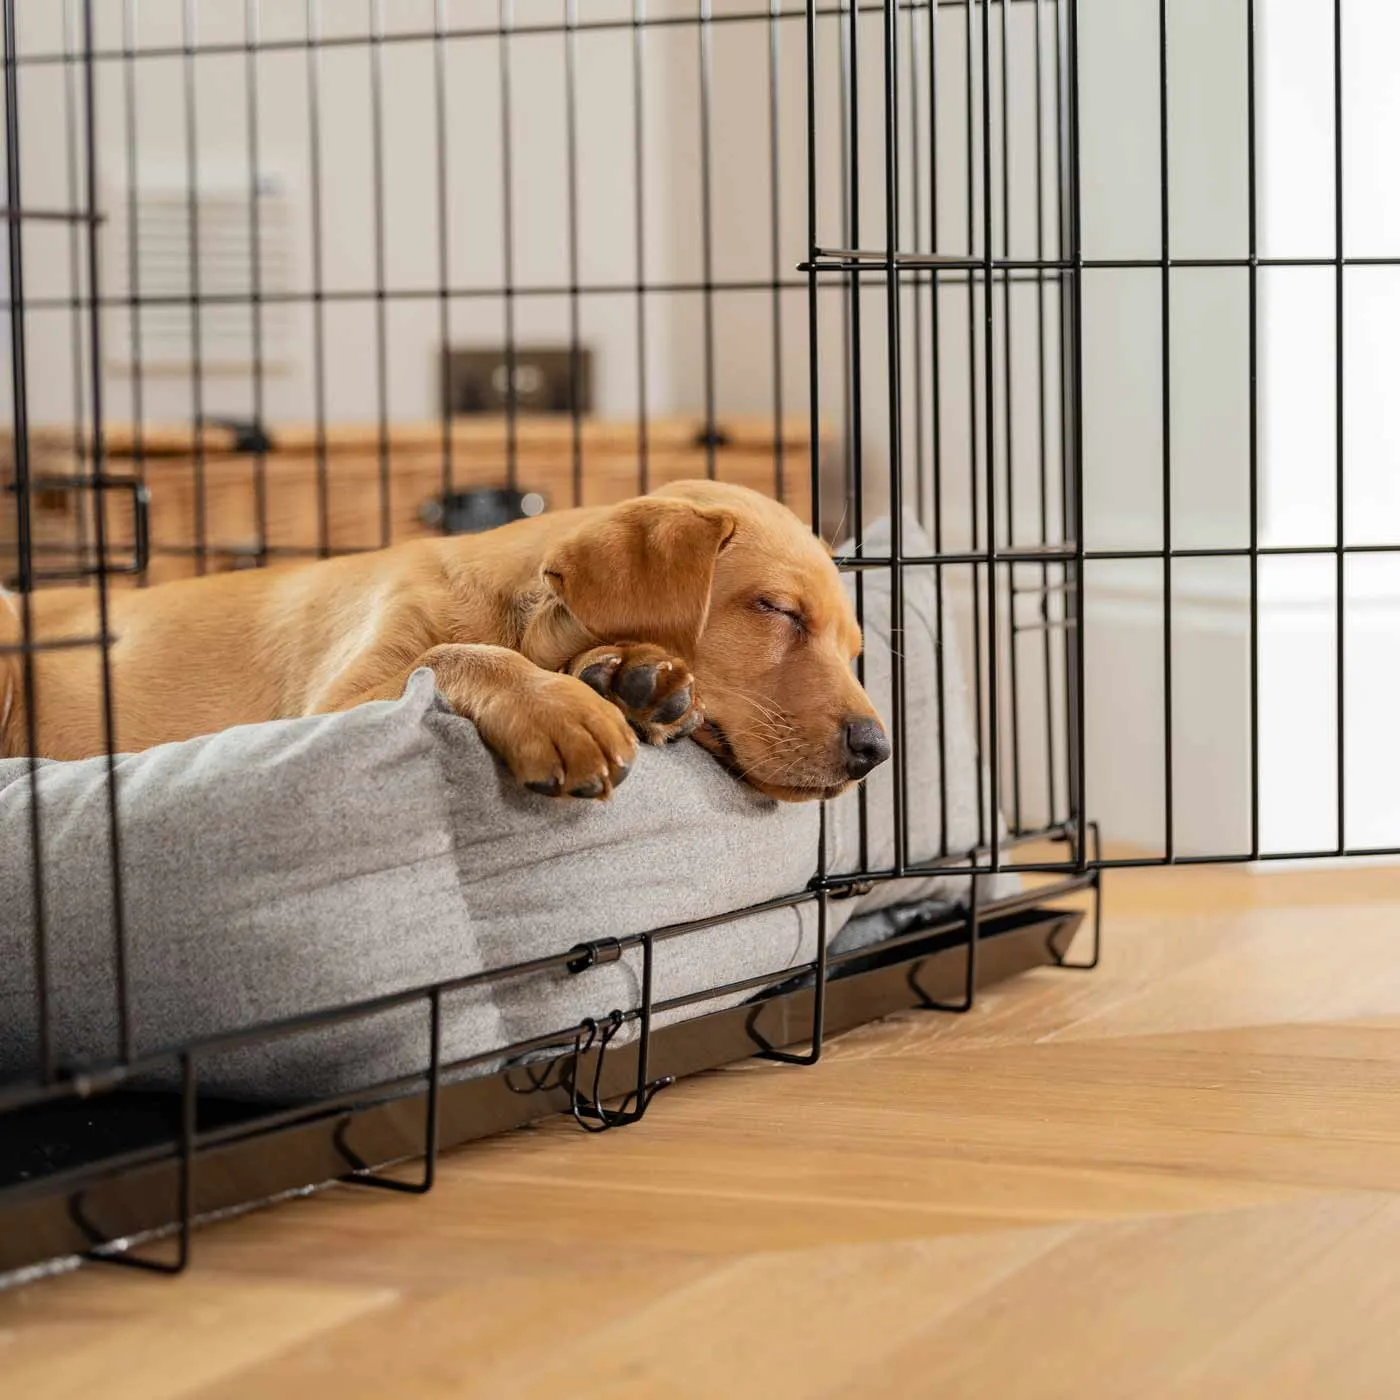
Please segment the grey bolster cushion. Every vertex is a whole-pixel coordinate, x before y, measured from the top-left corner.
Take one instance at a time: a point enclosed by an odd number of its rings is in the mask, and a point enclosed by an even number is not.
[[[126,965],[133,1053],[144,1055],[186,1042],[558,954],[576,944],[724,914],[805,889],[818,867],[819,807],[776,804],[740,784],[693,744],[641,752],[633,773],[608,804],[547,799],[515,789],[467,722],[446,710],[427,671],[415,674],[402,698],[338,714],[245,727],[117,759]],[[102,1061],[117,1054],[116,946],[106,760],[39,764],[42,887],[52,1048],[62,1061]],[[424,1071],[428,1052],[427,1003],[418,1002],[365,1018],[201,1056],[199,1081],[210,1093],[285,1100],[347,1093]],[[640,950],[574,975],[557,969],[469,987],[444,997],[442,1052],[448,1064],[638,1005]],[[38,1032],[30,762],[0,761],[0,1082],[34,1073]],[[737,918],[654,945],[657,1001],[801,965],[816,955],[817,911],[811,902]],[[931,859],[941,851],[935,664],[941,636],[931,574],[910,572],[904,583],[909,860]],[[976,763],[971,712],[956,646],[944,652],[948,849],[965,851],[977,842]],[[864,897],[830,902],[829,933],[837,947],[872,941],[889,931],[896,904],[964,901],[967,881],[936,876],[879,883]],[[866,684],[881,713],[889,714],[891,616],[887,574],[873,570],[865,586]],[[867,779],[866,849],[872,869],[893,865],[894,763]],[[828,869],[860,869],[859,799],[851,793],[830,804]],[[692,1016],[745,998],[734,993],[674,1013]],[[888,547],[887,525],[868,532],[869,553]],[[151,1082],[172,1082],[173,1060]],[[911,522],[906,547],[924,549]]]

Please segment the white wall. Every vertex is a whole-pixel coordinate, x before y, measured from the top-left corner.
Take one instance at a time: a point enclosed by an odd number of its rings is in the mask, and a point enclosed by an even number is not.
[[[807,410],[807,300],[796,266],[806,254],[805,30],[801,0],[784,0],[776,28],[779,167],[775,191],[770,164],[769,24],[714,25],[710,244],[715,281],[766,283],[774,273],[769,210],[777,211],[779,275],[793,284],[780,292],[781,388],[787,413]],[[647,282],[684,289],[648,296],[646,327],[650,410],[696,412],[704,406],[703,249],[699,106],[700,30],[684,24],[652,28],[645,35],[643,253]],[[632,32],[627,28],[578,36],[579,280],[628,288],[636,279]],[[445,44],[449,282],[455,290],[504,286],[500,41],[478,36]],[[522,34],[510,40],[514,283],[565,288],[568,282],[567,165],[563,38]],[[385,282],[391,291],[433,293],[439,285],[434,45],[389,43],[382,49],[385,170]],[[374,288],[371,61],[367,46],[327,47],[319,57],[323,285],[332,295]],[[128,170],[125,71],[116,61],[98,64],[99,158],[104,208],[104,293],[126,296],[126,192],[131,180],[177,190],[186,182],[185,63],[175,55],[136,61],[136,172]],[[290,192],[290,288],[309,290],[313,266],[310,82],[306,52],[292,48],[258,57],[260,168]],[[720,412],[768,414],[776,388],[772,293],[763,287],[715,295],[715,393]],[[22,69],[22,145],[26,202],[64,207],[81,186],[80,146],[68,129],[70,78],[57,63]],[[242,190],[248,184],[247,71],[242,53],[198,57],[194,66],[197,165],[206,188]],[[373,306],[328,304],[324,377],[330,418],[364,420],[376,415]],[[595,350],[599,412],[632,416],[638,405],[635,299],[622,293],[582,299],[582,341]],[[389,417],[420,418],[435,411],[433,364],[438,345],[437,304],[431,299],[389,305]],[[863,242],[883,241],[882,59],[879,15],[861,17]],[[268,416],[307,419],[314,411],[312,310],[302,305],[286,313],[287,341],[277,354],[274,311],[268,311]],[[72,324],[67,311],[31,311],[32,414],[39,422],[73,417]],[[840,24],[831,16],[820,22],[820,228],[827,243],[842,241],[838,114]],[[883,292],[867,294],[865,458],[873,510],[888,489]],[[99,50],[121,46],[125,13],[137,49],[180,46],[183,0],[126,0],[97,8]],[[25,233],[30,298],[67,298],[74,288],[67,231],[31,225]],[[22,8],[21,51],[56,54],[78,46],[78,0]],[[961,19],[945,14],[941,143],[951,155],[962,143]],[[499,344],[506,334],[503,299],[454,299],[449,334],[456,343]],[[105,317],[111,418],[131,413],[127,313],[119,307]],[[144,387],[146,417],[184,419],[193,408],[190,374],[150,367]],[[567,343],[568,298],[517,298],[518,339]],[[835,421],[842,416],[840,296],[823,292],[824,411]],[[205,364],[206,412],[246,413],[252,401],[248,367]],[[200,5],[197,42],[238,44],[244,36],[244,5],[233,0]],[[328,39],[369,33],[369,0],[322,0],[319,32]],[[261,37],[272,42],[306,37],[303,5],[262,5]],[[385,0],[385,32],[431,32],[432,0]],[[447,7],[448,26],[493,28],[497,7],[488,0],[460,0]],[[950,234],[962,223],[961,170],[949,160],[940,226]],[[564,0],[515,0],[517,25],[560,21]],[[584,0],[579,13],[588,21],[630,15],[633,0]],[[693,0],[647,0],[648,17],[694,15]],[[715,0],[713,13],[754,13],[753,0]],[[905,234],[913,239],[913,212],[906,201]],[[904,121],[915,107],[906,84]]]
[[[1249,542],[1249,436],[1248,279],[1245,270],[1179,268],[1170,273],[1167,336],[1169,399],[1163,403],[1163,284],[1158,269],[1096,269],[1084,274],[1085,542],[1092,551],[1241,548]],[[1246,566],[1238,560],[1182,560],[1171,570],[1172,842],[1178,850],[1236,851],[1249,849],[1248,684]],[[1111,835],[1158,851],[1167,847],[1167,669],[1165,577],[1161,562],[1114,561],[1089,564],[1086,575],[1087,807]],[[1172,258],[1242,258],[1248,253],[1246,32],[1244,0],[1175,0],[1168,12],[1168,166],[1166,250]],[[1092,259],[1157,259],[1163,252],[1160,137],[1159,8],[1154,0],[1083,0],[1081,20],[1084,252]]]
[[[1337,586],[1335,558],[1279,560],[1267,577],[1269,693],[1263,716],[1266,835],[1276,847],[1329,847],[1337,841]],[[1332,545],[1337,538],[1336,290],[1334,269],[1272,269],[1263,306],[1264,362],[1263,434],[1267,447],[1265,539],[1273,545]],[[1262,243],[1270,256],[1331,256],[1336,252],[1330,18],[1302,0],[1269,0],[1261,30],[1265,60]],[[1390,702],[1400,677],[1400,554],[1350,556],[1345,571],[1345,837],[1350,846],[1400,845],[1400,747]],[[1343,320],[1345,496],[1340,535],[1350,545],[1400,542],[1400,419],[1394,389],[1400,378],[1400,268],[1355,266],[1344,270]],[[1393,58],[1400,40],[1400,14],[1384,0],[1353,0],[1343,8],[1343,254],[1349,258],[1400,256],[1400,188],[1393,143],[1400,108]]]
[[[448,283],[457,290],[504,287],[500,42],[475,37],[445,44]],[[583,34],[578,40],[579,281],[629,285],[635,280],[630,32]],[[568,287],[564,40],[523,34],[510,40],[515,285]],[[430,43],[386,44],[382,51],[385,284],[391,291],[433,293],[440,283],[434,49]],[[375,282],[370,49],[327,46],[319,56],[323,286],[330,292],[371,292]],[[306,51],[293,49],[258,57],[261,167],[289,190],[292,216],[290,287],[306,291],[312,284],[310,81]],[[663,282],[691,275],[675,226],[681,169],[671,154],[669,113],[680,42],[652,37],[643,97],[646,143],[644,216],[648,278]],[[202,179],[214,187],[246,187],[249,168],[245,59],[237,54],[199,57],[195,64],[197,159]],[[138,180],[173,187],[186,181],[185,67],[180,58],[145,58],[136,63]],[[327,412],[333,420],[370,420],[377,414],[374,303],[368,299],[325,308]],[[69,202],[64,77],[58,66],[23,69],[24,163],[27,202],[60,206]],[[390,303],[387,316],[389,417],[419,420],[436,412],[437,303],[430,298]],[[581,340],[594,348],[597,407],[606,414],[634,414],[637,406],[634,306],[630,296],[583,298]],[[122,66],[104,62],[99,69],[99,160],[105,198],[113,215],[104,274],[108,295],[126,295],[124,199],[129,180]],[[269,417],[308,420],[314,409],[312,311],[304,305],[290,311],[287,346],[265,384]],[[657,297],[648,326],[660,350],[649,362],[652,410],[695,409],[701,400],[695,385],[675,385],[669,368],[675,305]],[[27,237],[28,283],[33,295],[67,295],[70,285],[66,233],[32,230]],[[449,335],[455,343],[493,345],[505,339],[505,302],[493,297],[453,300]],[[561,295],[516,300],[516,335],[523,343],[568,344],[568,301]],[[193,407],[189,374],[156,373],[145,384],[147,418],[185,418]],[[206,411],[238,414],[251,408],[251,375],[214,366],[206,372]],[[181,4],[145,2],[139,6],[138,45],[150,49],[181,42]],[[37,365],[64,365],[72,342],[65,314],[36,315],[30,332]],[[110,416],[130,413],[129,378],[119,366],[130,333],[124,311],[115,311],[104,325],[112,360]],[[25,51],[62,49],[64,1],[25,9]],[[72,413],[69,371],[35,376],[32,411],[38,420],[66,420]],[[201,5],[200,43],[242,40],[243,4]],[[369,6],[340,0],[319,6],[324,37],[368,33]],[[386,32],[432,32],[432,4],[397,0],[383,6]],[[271,40],[305,35],[303,7],[263,5],[262,35]],[[447,17],[457,27],[494,22],[494,5],[457,3]],[[525,0],[515,6],[518,24],[559,18],[562,6]],[[119,41],[122,5],[99,6],[100,45]]]
[[[1263,851],[1325,851],[1337,843],[1336,557],[1263,558],[1258,574],[1260,839]],[[1244,561],[1178,561],[1173,586],[1175,845],[1184,852],[1250,849],[1249,575]],[[1334,268],[1263,268],[1258,275],[1259,532],[1263,546],[1331,546],[1336,540],[1336,305]],[[1180,270],[1172,279],[1173,544],[1181,548],[1248,544],[1248,272]],[[1160,546],[1160,296],[1156,272],[1091,274],[1086,287],[1087,540],[1092,548]],[[1090,569],[1089,806],[1113,834],[1159,848],[1165,840],[1162,583],[1159,565],[1103,564]],[[1331,258],[1335,250],[1331,7],[1300,0],[1259,0],[1258,9],[1258,252],[1269,258]],[[1240,257],[1247,253],[1244,5],[1233,0],[1173,0],[1171,41],[1172,256]],[[1085,98],[1086,209],[1090,256],[1155,257],[1159,246],[1155,4],[1085,0],[1083,73],[1090,92],[1099,85],[1100,122]],[[1349,544],[1400,540],[1400,426],[1392,390],[1400,370],[1400,278],[1393,269],[1356,267],[1345,271],[1345,537]],[[1389,714],[1400,644],[1400,571],[1389,554],[1350,559],[1346,577],[1346,839],[1349,846],[1400,845],[1396,736]],[[1348,3],[1344,36],[1345,252],[1350,257],[1400,253],[1400,195],[1389,138],[1400,112],[1392,63],[1400,18],[1383,0]]]

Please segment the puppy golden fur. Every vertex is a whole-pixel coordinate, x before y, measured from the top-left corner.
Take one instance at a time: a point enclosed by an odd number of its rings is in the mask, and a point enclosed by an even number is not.
[[[482,535],[452,537],[292,567],[214,576],[143,589],[110,591],[110,667],[117,750],[133,751],[249,722],[346,710],[367,701],[397,698],[415,668],[430,667],[441,691],[523,783],[538,792],[605,798],[631,767],[638,735],[654,744],[690,735],[754,788],[785,801],[833,796],[889,755],[884,729],[850,668],[862,641],[851,607],[827,551],[786,507],[741,487],[687,481],[613,507],[570,510],[524,520]],[[77,644],[100,630],[96,590],[37,591],[30,598],[35,642],[73,644],[34,654],[35,752],[72,760],[105,752],[100,651]],[[0,756],[29,753],[31,728],[18,654],[0,652]],[[16,600],[0,598],[0,648],[20,639]]]

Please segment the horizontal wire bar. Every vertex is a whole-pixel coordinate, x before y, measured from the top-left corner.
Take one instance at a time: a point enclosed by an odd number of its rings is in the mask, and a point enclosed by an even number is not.
[[[714,987],[657,1001],[653,1009],[656,1014],[668,1013],[694,1006],[721,996],[752,992],[768,986],[778,985],[817,971],[818,965],[814,960],[787,968],[763,973]],[[828,954],[828,966],[832,965]]]
[[[730,292],[761,293],[808,291],[805,279],[751,278],[741,279],[688,280],[506,286],[387,288],[353,288],[248,292],[206,292],[195,298],[186,293],[143,294],[134,297],[114,294],[98,298],[99,307],[117,309],[184,309],[193,306],[253,307],[456,300],[498,300],[582,296],[695,295]],[[918,265],[906,261],[918,255],[898,255],[903,287],[927,287],[935,270],[941,287],[982,281],[983,263],[951,255]],[[1244,259],[1171,260],[1167,267],[1203,269],[1296,268],[1336,268],[1338,259],[1314,258]],[[1054,274],[1076,270],[1075,264],[1033,260],[998,259],[995,270],[1031,285],[1060,281]],[[89,310],[91,298],[76,296],[26,297],[26,311]],[[1146,260],[1087,260],[1079,266],[1087,270],[1162,270],[1162,261]],[[862,272],[862,286],[871,290],[883,287],[877,263],[873,269],[852,265],[815,265],[817,272]],[[1349,257],[1340,261],[1343,267],[1400,267],[1399,255],[1391,257]],[[0,298],[0,310],[9,310],[11,303]],[[922,269],[930,278],[911,277]],[[834,291],[846,288],[825,283]]]
[[[95,49],[91,59],[102,63],[305,51],[309,49],[338,49],[510,38],[552,36],[562,38],[570,34],[605,33],[771,23],[775,21],[804,22],[808,16],[804,7],[776,13],[766,8],[704,15],[692,12],[669,15],[623,16],[568,24],[552,21],[416,29],[376,34],[364,33],[235,41]],[[973,0],[897,0],[895,7],[900,13],[926,13],[931,9],[968,10]],[[16,67],[60,65],[80,61],[76,55],[59,51],[38,51],[17,56]],[[828,4],[814,8],[816,18],[836,20],[850,15],[850,9]],[[883,15],[886,6],[878,0],[869,0],[857,6],[858,14]],[[1009,0],[1014,4],[1033,5],[1036,0]]]
[[[63,651],[94,647],[111,646],[117,639],[113,636],[93,636],[89,637],[56,639],[48,641],[30,641],[11,644],[0,644],[0,656],[15,656],[36,655],[52,651]]]
[[[990,259],[993,269],[1039,270],[1043,271],[1205,269],[1380,267],[1400,266],[1400,254],[1363,256],[1310,256],[1178,258],[1104,258],[1054,259],[1002,257]],[[867,266],[895,266],[914,269],[984,269],[988,260],[967,255],[861,249],[819,250],[820,257],[797,265],[801,272],[844,272],[862,270]]]
[[[98,468],[95,472],[78,475],[51,474],[46,472],[39,474],[32,474],[25,489],[27,494],[34,495],[49,491],[106,490],[130,489],[134,484],[133,479],[126,475],[110,476]],[[13,482],[6,482],[0,489],[0,495],[14,496],[19,494],[19,486]],[[35,547],[41,547],[41,542],[36,542]]]
[[[1400,543],[1367,543],[1316,545],[1279,545],[1174,549],[1170,551],[1098,550],[1086,551],[1085,559],[1098,562],[1149,558],[1194,559],[1221,558],[1286,557],[1318,555],[1379,554],[1400,551]]]
[[[1012,622],[1010,629],[1013,635],[1049,633],[1057,633],[1075,629],[1078,625],[1077,619],[1069,618],[1024,624]]]
[[[0,207],[0,221],[51,222],[75,226],[106,222],[107,215],[101,213],[90,213],[85,210],[71,210],[19,207],[5,205]]]
[[[1021,586],[1015,587],[1011,590],[1013,597],[1043,597],[1053,595],[1062,595],[1074,591],[1074,585],[1066,582],[1057,582],[1028,587]]]
[[[1269,862],[1400,858],[1400,846],[1339,847],[1261,852],[1257,855],[1244,851],[1225,853],[1156,855],[1152,854],[1107,858],[1088,858],[1081,864],[1072,860],[1037,862],[1002,862],[997,865],[952,866],[935,863],[911,864],[901,871],[890,869],[852,872],[836,883],[848,885],[855,881],[882,883],[898,879],[920,879],[935,875],[946,878],[993,875],[1077,875],[1094,871],[1145,869],[1198,865],[1248,864],[1255,861]]]
[[[1248,852],[1175,855],[1169,859],[1164,857],[1127,857],[1103,859],[1095,863],[1096,868],[1107,870],[1226,864],[1246,864],[1254,862],[1306,861],[1350,859],[1385,859],[1400,858],[1400,846],[1379,846],[1367,847],[1349,845],[1298,851],[1262,851],[1256,854]]]
[[[1082,557],[1089,562],[1157,561],[1187,559],[1247,559],[1255,557],[1296,557],[1400,553],[1400,541],[1317,545],[1291,545],[1149,549],[1115,549],[1085,550]],[[1003,564],[1074,562],[1079,556],[1071,543],[1044,547],[1028,546],[999,551],[992,557],[985,551],[897,557],[834,556],[838,569],[847,572],[898,567],[931,567],[985,565],[991,560]],[[1073,591],[1073,584],[1054,585],[1054,591]],[[1032,588],[1018,591],[1038,595],[1042,590]]]
[[[709,293],[763,293],[808,291],[807,281],[798,278],[774,279],[733,279],[597,283],[574,286],[564,284],[446,288],[352,288],[313,290],[203,293],[197,300],[184,293],[143,294],[133,297],[113,294],[99,299],[100,307],[116,309],[187,309],[193,305],[235,307],[278,306],[457,300],[508,300],[516,298],[567,298],[575,296],[699,295]],[[46,296],[25,299],[26,311],[82,310],[91,307],[87,297]],[[940,274],[939,286],[964,285],[969,277],[955,269]],[[902,287],[929,286],[932,277],[919,278],[916,273],[899,276]],[[884,287],[884,280],[874,271],[862,277],[862,286],[869,289]],[[1019,277],[1029,285],[1060,280],[1049,273]],[[845,291],[834,284],[825,284],[825,290]],[[9,309],[10,303],[0,298],[0,310]]]
[[[925,266],[931,268],[979,268],[985,266],[985,260],[965,255],[926,253],[889,252],[868,250],[818,249],[816,257],[798,265],[798,271],[844,270],[835,264],[868,263],[887,266],[892,263],[897,266]],[[994,260],[994,265],[999,265],[1002,260]]]
[[[134,567],[134,563],[120,564],[94,562],[90,565],[66,570],[44,571],[33,575],[33,582],[38,586],[91,582],[95,584],[99,577],[136,576],[140,571]],[[32,654],[38,654],[46,649],[43,643],[32,645]]]
[[[1292,545],[1154,549],[1123,549],[1085,550],[1083,557],[1088,562],[1159,562],[1171,560],[1323,557],[1359,555],[1384,555],[1400,553],[1400,541],[1319,545]],[[1078,557],[1071,544],[1042,547],[1026,546],[999,551],[992,557],[985,551],[903,556],[834,556],[834,564],[843,572],[920,568],[985,566],[990,561],[1005,565],[1071,562]],[[381,549],[380,543],[324,551],[312,546],[269,546],[251,552],[247,546],[209,544],[204,551],[220,556],[294,559],[351,556]],[[196,547],[152,543],[149,553],[152,558],[188,558],[199,552]],[[72,546],[40,542],[33,547],[34,556],[73,554]],[[1040,596],[1043,590],[1037,587],[1014,589],[1016,596]],[[1072,583],[1053,584],[1048,591],[1065,593],[1074,591]],[[127,572],[111,565],[110,572]],[[36,651],[46,644],[35,644]]]
[[[1400,541],[1319,545],[1295,545],[1156,549],[1087,550],[1083,557],[1088,562],[1160,562],[1167,560],[1329,557],[1340,555],[1384,555],[1400,553]],[[1071,562],[1077,557],[1072,545],[1043,547],[1029,546],[999,551],[992,557],[985,551],[903,556],[834,556],[835,565],[843,572],[920,568],[985,566],[990,560],[1005,565]],[[311,546],[271,546],[257,551],[256,557],[291,559],[352,556],[381,549],[376,542],[361,546],[323,551]],[[151,544],[151,558],[187,558],[197,553],[195,546]],[[231,557],[254,557],[245,546],[206,545],[206,552]],[[72,554],[72,547],[59,544],[35,544],[33,554]],[[1016,596],[1040,596],[1040,588],[1017,588]],[[1072,583],[1051,585],[1050,592],[1073,592]]]
[[[820,970],[818,961],[810,961],[657,1002],[654,1013],[671,1012],[724,996],[781,984]],[[1028,888],[979,907],[979,917],[986,918],[1005,916],[1033,907],[1045,900],[1059,899],[1092,886],[1093,875],[1092,870],[1076,873],[1054,884]],[[827,953],[827,968],[834,968],[909,944],[949,934],[964,933],[967,928],[967,917],[960,915],[954,919],[902,932],[874,944],[858,947],[841,954]]]

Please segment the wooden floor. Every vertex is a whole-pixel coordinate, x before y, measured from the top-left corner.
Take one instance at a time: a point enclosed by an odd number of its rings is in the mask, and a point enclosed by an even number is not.
[[[437,1190],[423,1201],[341,1189],[201,1231],[192,1272],[178,1282],[92,1269],[0,1295],[0,1392],[7,1396],[253,1397],[588,1396],[937,1397],[1334,1400],[1400,1395],[1400,869],[1269,874],[1218,870],[1112,876],[1104,966],[1094,975],[1042,971],[986,996],[966,1018],[914,1013],[844,1036],[815,1070],[751,1063],[668,1089],[640,1128],[595,1137],[555,1124],[447,1155]]]

